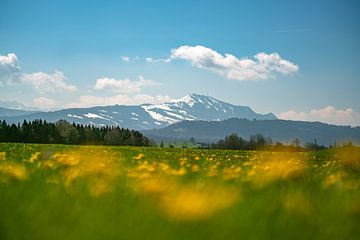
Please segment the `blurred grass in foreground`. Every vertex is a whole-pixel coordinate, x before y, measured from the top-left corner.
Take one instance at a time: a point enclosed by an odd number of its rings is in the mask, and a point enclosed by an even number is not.
[[[289,153],[245,151],[162,149],[154,148],[47,145],[28,144],[12,144],[0,143],[0,239],[182,239],[360,239],[360,150],[356,148],[346,148],[304,153]]]

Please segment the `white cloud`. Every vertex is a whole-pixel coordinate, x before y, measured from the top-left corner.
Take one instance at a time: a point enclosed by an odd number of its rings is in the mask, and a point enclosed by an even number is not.
[[[80,96],[78,102],[71,103],[64,106],[67,108],[79,108],[95,106],[116,105],[116,104],[121,105],[138,105],[146,103],[155,104],[168,102],[174,99],[166,95],[159,95],[153,96],[145,94],[137,94],[133,96],[125,95],[121,95],[117,95],[109,97],[101,97],[90,95],[84,96]]]
[[[327,123],[332,124],[343,125],[360,126],[360,113],[355,112],[352,108],[341,109],[337,109],[332,106],[328,106],[321,109],[313,109],[308,112],[297,112],[292,110],[278,114],[278,117],[282,119],[292,120],[313,121],[318,121]]]
[[[299,68],[296,64],[281,58],[279,54],[275,52],[270,54],[262,53],[264,52],[258,53],[252,58],[238,58],[230,54],[226,54],[222,55],[214,50],[200,45],[192,46],[185,45],[172,49],[170,57],[166,59],[159,59],[147,58],[146,61],[150,63],[159,62],[163,62],[168,63],[175,59],[180,59],[188,61],[194,66],[198,68],[209,70],[227,78],[241,81],[250,80],[263,80],[275,78],[277,74],[290,75],[298,72]]]
[[[148,57],[144,60],[146,60],[146,62],[151,63],[167,63],[171,62],[172,59],[171,58],[161,59],[155,59],[151,57]]]
[[[19,63],[17,56],[13,53],[9,53],[8,55],[0,55],[0,84],[5,85],[10,84],[17,81],[20,74],[20,70]]]
[[[135,62],[140,60],[140,57],[138,56],[133,57],[122,55],[124,56],[120,56],[122,62],[128,62],[126,63],[131,62]]]
[[[66,79],[63,73],[64,72],[58,71],[56,70],[54,73],[50,74],[42,72],[38,72],[27,74],[22,74],[21,78],[20,78],[22,83],[26,83],[31,85],[37,90],[40,92],[52,92],[57,90],[60,91],[65,91],[72,92],[77,91],[77,90],[76,86],[69,84],[66,83],[65,80]]]
[[[56,107],[58,103],[53,99],[48,98],[44,97],[38,97],[33,100],[33,102],[35,107],[39,109],[48,110],[52,109]]]
[[[142,87],[149,86],[153,86],[158,84],[153,81],[149,80],[148,80],[141,76],[139,76],[139,80],[133,81],[127,78],[125,79],[119,80],[112,78],[106,78],[108,77],[97,79],[95,85],[94,90],[102,90],[109,89],[115,92],[122,93],[136,93],[140,92]]]
[[[121,60],[124,62],[130,62],[130,57],[128,56],[121,56]]]

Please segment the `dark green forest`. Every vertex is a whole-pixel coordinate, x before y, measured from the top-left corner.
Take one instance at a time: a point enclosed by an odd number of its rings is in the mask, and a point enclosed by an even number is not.
[[[67,144],[92,145],[111,145],[134,146],[149,146],[151,141],[138,131],[115,127],[106,126],[102,127],[98,127],[87,125],[83,125],[72,123],[72,124],[64,120],[52,123],[42,120],[36,120],[29,122],[25,121],[21,124],[7,124],[6,121],[1,121],[0,128],[0,142],[12,142],[35,143]]]

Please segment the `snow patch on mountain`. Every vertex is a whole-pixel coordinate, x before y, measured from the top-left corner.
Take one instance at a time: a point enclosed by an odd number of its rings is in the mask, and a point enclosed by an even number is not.
[[[86,113],[88,114],[83,114],[85,117],[90,118],[97,118],[104,119],[108,120],[108,119],[102,116],[92,113]]]
[[[68,114],[67,116],[74,118],[83,119],[83,117],[73,114]]]

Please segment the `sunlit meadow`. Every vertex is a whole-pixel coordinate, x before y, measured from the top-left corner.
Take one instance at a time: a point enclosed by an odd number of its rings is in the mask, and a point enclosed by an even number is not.
[[[357,239],[360,235],[360,150],[355,148],[346,148],[304,153],[281,153],[277,152],[206,150],[128,147],[70,146],[58,145],[17,144],[0,143],[0,239]]]

